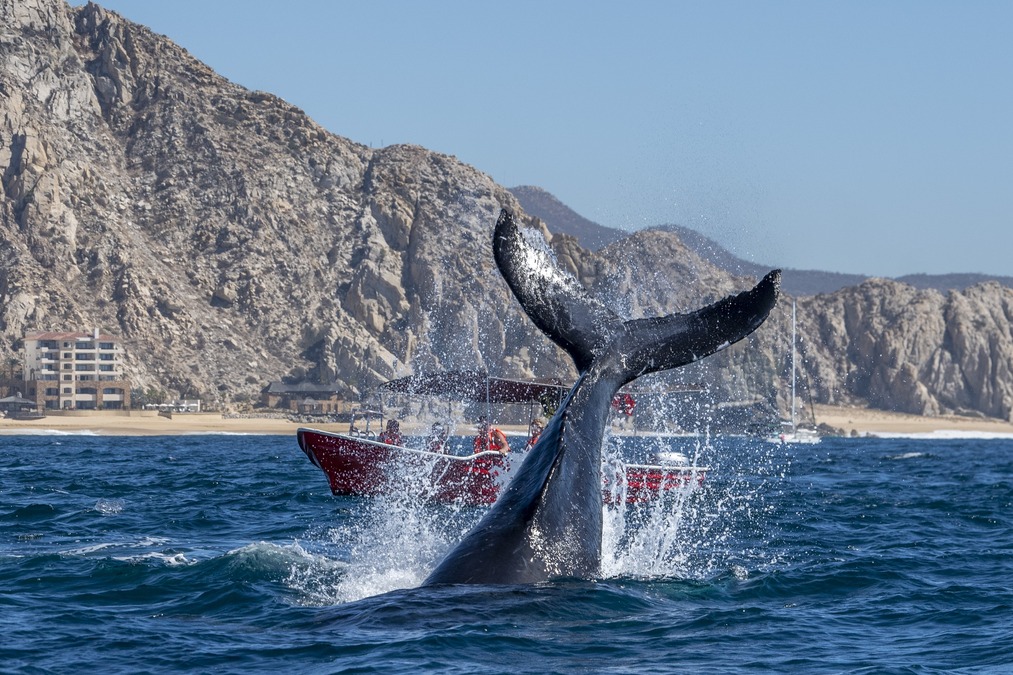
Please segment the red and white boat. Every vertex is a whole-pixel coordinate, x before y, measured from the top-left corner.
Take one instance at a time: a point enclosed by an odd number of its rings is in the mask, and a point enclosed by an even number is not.
[[[371,496],[407,489],[417,491],[420,496],[439,502],[478,505],[493,503],[510,478],[511,470],[519,466],[524,453],[515,451],[505,455],[495,451],[471,452],[471,439],[465,439],[467,448],[458,443],[422,438],[408,438],[402,444],[382,443],[383,412],[365,410],[354,414],[347,433],[336,433],[301,427],[297,432],[299,445],[312,463],[324,472],[334,495]],[[559,383],[529,382],[492,377],[478,371],[457,371],[429,376],[413,376],[385,383],[381,388],[388,393],[437,396],[450,400],[480,402],[491,404],[514,403],[540,404],[553,408],[568,390]],[[663,461],[657,464],[625,464],[622,471],[613,476],[603,474],[603,494],[606,502],[640,503],[655,499],[667,492],[703,482],[707,468],[691,466],[679,452],[657,453]],[[454,454],[455,447],[466,454]]]

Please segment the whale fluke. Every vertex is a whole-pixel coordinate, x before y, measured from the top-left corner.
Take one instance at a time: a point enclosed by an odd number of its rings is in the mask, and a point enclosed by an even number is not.
[[[493,245],[494,257],[500,272],[530,318],[549,338],[569,353],[578,371],[583,372],[589,367],[597,353],[605,347],[609,336],[623,324],[622,319],[586,291],[576,278],[556,266],[552,255],[542,240],[536,244],[532,237],[542,238],[535,230],[523,230],[517,223],[511,211],[503,209],[495,227]]]
[[[612,398],[621,386],[645,374],[678,367],[698,360],[746,337],[763,323],[777,300],[780,270],[771,271],[755,288],[689,313],[625,321],[591,295],[572,276],[556,268],[550,253],[519,227],[511,212],[504,208],[497,223],[493,240],[495,260],[507,283],[531,320],[571,357],[581,375],[496,503],[426,579],[425,584],[458,583],[532,583],[555,577],[589,578],[599,574],[602,530],[601,444]]]
[[[527,235],[518,224],[511,211],[503,209],[494,232],[494,256],[501,273],[531,319],[547,336],[569,353],[579,373],[584,372],[612,343],[631,358],[629,378],[623,383],[645,374],[688,364],[742,339],[762,324],[776,300],[779,284],[780,270],[772,271],[752,290],[727,298],[692,313],[624,321],[598,299],[590,295],[574,277],[556,267],[548,250],[532,241],[531,237],[541,235],[531,229]]]

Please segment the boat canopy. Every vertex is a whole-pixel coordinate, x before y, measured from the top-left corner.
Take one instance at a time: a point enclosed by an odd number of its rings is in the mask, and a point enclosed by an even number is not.
[[[490,403],[549,403],[557,406],[569,389],[558,380],[532,381],[517,380],[490,376],[485,371],[473,370],[464,370],[414,375],[389,381],[379,386],[384,392],[416,396],[436,396],[441,398]]]
[[[36,401],[24,398],[19,394],[15,394],[4,398],[0,398],[0,405],[15,405],[27,407],[37,407]]]

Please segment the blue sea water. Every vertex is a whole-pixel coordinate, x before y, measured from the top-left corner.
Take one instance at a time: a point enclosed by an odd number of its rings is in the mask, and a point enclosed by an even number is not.
[[[1013,440],[829,439],[819,446],[781,447],[744,439],[706,439],[688,450],[712,470],[702,487],[677,494],[649,507],[614,509],[607,512],[602,579],[567,579],[531,586],[416,587],[443,553],[482,511],[429,504],[413,496],[410,479],[401,495],[378,499],[333,497],[322,474],[305,459],[292,436],[223,436],[131,437],[34,435],[0,437],[0,672],[34,673],[99,672],[499,673],[840,672],[896,673],[1013,671]]]

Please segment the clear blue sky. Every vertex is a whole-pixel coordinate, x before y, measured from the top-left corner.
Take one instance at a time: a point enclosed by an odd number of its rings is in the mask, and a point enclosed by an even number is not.
[[[456,156],[508,187],[527,184],[545,188],[580,214],[604,225],[629,229],[668,223],[687,225],[717,240],[742,257],[764,264],[889,276],[914,273],[978,272],[1013,276],[1013,2],[807,2],[599,2],[319,0],[102,0],[98,3],[167,36],[233,82],[281,96],[336,134],[376,147],[404,141]]]

